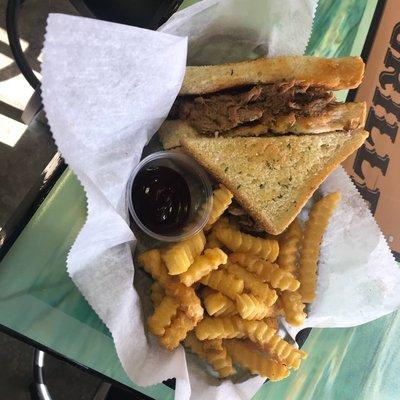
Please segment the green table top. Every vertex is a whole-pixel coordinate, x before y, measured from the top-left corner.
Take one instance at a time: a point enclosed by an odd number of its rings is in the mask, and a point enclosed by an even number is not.
[[[129,380],[123,370],[117,357],[110,333],[96,315],[67,275],[65,262],[68,251],[85,220],[85,198],[82,188],[72,172],[67,170],[59,180],[6,256],[0,265],[0,324],[63,355],[72,360],[157,399],[173,399],[173,390],[162,384],[146,388],[140,388]],[[395,351],[400,330],[400,313],[396,313],[359,327],[347,329],[313,329],[305,345],[305,350],[309,352],[309,357],[298,371],[292,373],[289,378],[278,383],[268,383],[259,390],[254,399],[390,399],[397,399],[400,395],[400,383],[396,371],[400,364],[400,353]],[[376,4],[378,0],[321,0],[318,8],[312,36],[307,50],[308,54],[324,56],[340,56],[360,54]]]

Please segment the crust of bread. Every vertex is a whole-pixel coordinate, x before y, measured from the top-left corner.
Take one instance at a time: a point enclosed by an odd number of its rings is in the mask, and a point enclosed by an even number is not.
[[[183,121],[178,119],[179,120],[165,120],[158,130],[158,136],[164,149],[165,150],[169,150],[180,146],[180,142],[181,138],[186,137],[190,138],[201,137],[201,134],[195,129],[187,123]]]
[[[334,169],[352,153],[361,146],[368,136],[368,132],[360,130],[349,132],[334,132],[317,135],[304,135],[300,136],[288,135],[276,137],[242,138],[183,138],[181,141],[184,151],[193,157],[212,175],[232,192],[235,198],[249,214],[257,222],[269,233],[275,235],[279,234],[287,228],[319,186]],[[299,158],[298,154],[303,154],[305,159],[300,158],[298,169],[290,170],[293,174],[293,182],[300,182],[299,186],[288,187],[284,196],[277,203],[275,198],[270,198],[269,188],[258,196],[256,191],[260,182],[272,188],[276,179],[276,172],[271,172],[266,166],[271,160],[269,148],[272,152],[273,157],[278,156],[272,169],[288,177],[285,170],[287,161],[292,157]],[[329,154],[324,159],[323,148],[327,145],[332,146]],[[310,173],[303,165],[302,161],[312,167]],[[243,174],[237,174],[237,168],[243,169]],[[229,165],[224,162],[228,157],[232,161]],[[282,185],[278,180],[278,186],[280,190]],[[258,170],[258,174],[250,172]],[[247,172],[247,177],[242,176]]]
[[[311,85],[323,86],[331,90],[349,89],[358,87],[362,80],[364,73],[365,65],[360,57],[324,58],[309,56],[288,56],[272,58],[262,58],[235,63],[209,66],[187,66],[183,83],[179,95],[190,95],[211,93],[230,88],[254,84],[263,84],[272,83],[284,80],[288,81],[292,80],[305,82]]]
[[[219,136],[226,137],[271,135],[271,133],[286,134],[286,133],[305,134],[315,134],[334,131],[348,130],[352,130],[364,127],[366,115],[366,102],[358,103],[340,103],[330,107],[326,112],[316,117],[297,117],[294,121],[292,117],[282,116],[278,117],[275,123],[267,125],[257,124],[248,126],[244,125],[223,133]],[[166,150],[180,146],[180,140],[184,137],[201,137],[202,135],[186,122],[179,120],[166,120],[159,129],[158,134],[163,146]]]

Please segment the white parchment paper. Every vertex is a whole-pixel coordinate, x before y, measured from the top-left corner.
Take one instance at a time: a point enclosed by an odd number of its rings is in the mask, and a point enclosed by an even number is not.
[[[249,399],[264,381],[256,377],[238,385],[226,380],[221,384],[201,370],[188,354],[187,359],[182,348],[170,353],[160,347],[144,330],[140,299],[132,285],[134,270],[131,251],[136,241],[128,226],[124,197],[125,186],[131,169],[139,160],[142,148],[166,116],[180,88],[186,63],[187,39],[189,35],[189,64],[216,63],[261,55],[302,54],[309,38],[315,7],[314,0],[293,0],[285,2],[284,9],[280,0],[205,0],[177,14],[161,28],[162,33],[94,20],[55,14],[49,17],[42,64],[42,93],[46,114],[56,142],[66,161],[79,178],[86,192],[88,213],[87,220],[70,251],[67,262],[68,272],[85,297],[112,333],[117,353],[128,376],[137,384],[147,386],[172,377],[177,378],[175,399]],[[394,289],[400,284],[400,274],[383,237],[363,201],[345,173],[340,168],[323,184],[322,191],[340,190],[344,198],[333,217],[323,244],[319,276],[317,301],[312,306],[306,326],[353,326],[379,317],[396,309],[400,303],[400,293]]]

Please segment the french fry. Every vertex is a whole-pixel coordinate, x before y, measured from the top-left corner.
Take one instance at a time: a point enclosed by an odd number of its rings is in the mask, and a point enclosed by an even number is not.
[[[214,229],[206,236],[206,240],[205,249],[216,248],[221,248],[223,245],[217,238],[215,230]]]
[[[164,288],[167,295],[176,298],[180,303],[180,308],[186,313],[189,318],[193,320],[195,324],[203,318],[204,311],[201,305],[201,302],[199,298],[192,287],[187,287],[181,283],[175,282],[167,283]]]
[[[209,219],[203,230],[208,231],[212,226],[220,217],[232,202],[233,195],[224,185],[220,184],[218,189],[214,190],[213,195],[213,203],[212,208]]]
[[[168,274],[166,267],[162,260],[160,251],[157,249],[153,249],[142,253],[138,257],[139,265],[156,280],[163,286],[168,282],[172,282],[174,280]]]
[[[264,302],[252,294],[243,293],[236,295],[236,307],[240,316],[244,319],[253,320],[260,320],[266,317],[270,309]]]
[[[201,342],[205,351],[212,350],[222,351],[223,349],[223,343],[222,339],[212,339],[210,340],[205,340]]]
[[[203,342],[197,339],[197,338],[193,332],[189,332],[184,340],[184,346],[188,348],[202,360],[206,360],[206,358],[205,351],[203,346]]]
[[[271,328],[277,330],[279,329],[279,323],[277,318],[275,317],[265,317],[263,321]]]
[[[294,347],[294,346],[287,342],[277,334],[275,329],[273,329],[263,321],[249,321],[243,320],[241,321],[236,321],[236,326],[240,332],[243,332],[252,342],[259,344],[262,349],[275,357],[289,368],[297,369],[300,365],[301,359],[306,357],[306,353]]]
[[[277,295],[275,290],[271,289],[267,284],[263,283],[259,280],[251,273],[239,265],[231,262],[226,263],[226,270],[231,274],[243,280],[244,284],[244,288],[260,298],[266,305],[268,307],[273,305],[277,299]]]
[[[160,304],[165,295],[165,291],[164,290],[158,281],[154,281],[151,286],[150,288],[151,292],[151,295],[150,295],[153,306],[155,308]]]
[[[172,318],[176,315],[179,306],[179,302],[174,298],[167,296],[162,299],[160,304],[156,307],[154,313],[148,319],[148,325],[150,332],[157,336],[161,336],[165,334],[165,329],[170,326]]]
[[[213,271],[201,279],[200,282],[204,285],[208,286],[224,294],[230,298],[235,299],[236,294],[240,294],[243,290],[244,284],[243,280],[223,270],[217,270]]]
[[[289,226],[285,232],[282,235],[279,241],[280,245],[280,250],[277,262],[280,268],[290,273],[295,274],[297,273],[297,260],[299,245],[302,235],[302,229],[299,220],[295,219]]]
[[[233,253],[229,256],[229,260],[234,263],[237,263],[246,268],[250,272],[256,274],[261,281],[269,283],[272,287],[276,289],[293,291],[298,289],[301,283],[290,273],[282,269],[276,264],[261,259],[252,255],[244,253]]]
[[[300,365],[301,359],[306,357],[306,353],[299,350],[279,336],[276,330],[271,328],[263,321],[255,321],[245,320],[237,316],[232,317],[204,318],[195,328],[196,335],[199,340],[212,339],[227,339],[248,337],[252,341],[261,347],[265,351],[275,357],[289,368],[293,368],[297,369]]]
[[[225,227],[229,227],[229,226],[235,229],[239,229],[237,224],[236,223],[232,223],[232,221],[230,221],[228,217],[224,216],[221,216],[216,222],[213,226],[211,232],[215,232],[220,228]]]
[[[189,287],[194,283],[198,281],[212,271],[218,268],[221,264],[225,264],[227,261],[227,256],[221,249],[217,248],[211,249],[206,249],[204,254],[200,255],[195,258],[193,263],[186,272],[182,273],[179,277],[180,281],[184,284]]]
[[[236,317],[220,317],[214,318],[206,317],[195,327],[195,334],[199,340],[223,339],[234,338],[241,338],[245,336],[245,332],[238,327]]]
[[[278,295],[278,298],[276,302],[270,307],[269,306],[268,312],[266,316],[266,318],[271,317],[277,317],[281,315],[283,315],[283,309],[280,297]]]
[[[185,339],[188,333],[195,327],[196,323],[186,315],[186,313],[182,311],[178,311],[177,315],[173,318],[171,323],[165,330],[164,335],[159,338],[159,343],[170,351],[178,347],[181,341]]]
[[[187,336],[184,343],[191,351],[197,355],[202,359],[208,362],[219,375],[220,378],[223,378],[233,374],[237,371],[232,367],[232,359],[227,353],[226,349],[222,346],[222,340],[218,342],[218,347],[212,347],[208,346],[206,342],[202,342],[198,340],[194,334],[191,331]]]
[[[205,242],[205,237],[202,231],[188,239],[173,245],[168,248],[162,252],[161,256],[167,268],[170,275],[177,275],[187,271],[190,266],[193,262],[195,257],[201,254],[204,248]]]
[[[236,371],[232,364],[232,358],[227,352],[226,348],[223,347],[222,350],[217,350],[211,349],[205,351],[206,359],[208,362],[218,374],[220,378],[224,378],[228,376],[233,375]]]
[[[271,358],[256,351],[253,346],[245,341],[237,340],[225,340],[224,344],[232,358],[234,362],[238,364],[249,371],[254,374],[258,374],[273,381],[278,381],[283,379],[289,375],[289,371],[286,366]]]
[[[335,192],[324,197],[314,204],[310,212],[308,220],[306,224],[301,245],[299,274],[299,278],[301,285],[299,290],[304,303],[311,303],[315,298],[317,279],[317,265],[319,258],[320,250],[320,246],[322,239],[331,217],[341,197],[339,192]]]
[[[276,261],[278,257],[280,252],[280,248],[279,241],[275,239],[270,239],[271,241],[271,251],[269,256],[268,259],[272,263]]]
[[[300,364],[302,359],[306,358],[308,354],[303,351],[298,349],[284,340],[279,335],[275,335],[271,341],[271,342],[264,344],[263,349],[268,352],[279,360],[289,368],[299,369]]]
[[[205,296],[203,301],[207,312],[210,316],[230,316],[238,313],[235,305],[233,301],[229,298],[223,294],[219,292],[215,292]]]
[[[238,230],[225,225],[219,225],[215,227],[217,238],[227,247],[232,251],[250,253],[259,256],[260,258],[267,259],[272,262],[276,260],[277,249],[279,253],[279,246],[277,240],[264,239],[243,233]]]
[[[302,301],[302,297],[298,291],[292,292],[284,291],[280,293],[280,297],[282,301],[283,309],[285,318],[288,323],[293,326],[302,326],[307,315],[304,311],[305,305]]]

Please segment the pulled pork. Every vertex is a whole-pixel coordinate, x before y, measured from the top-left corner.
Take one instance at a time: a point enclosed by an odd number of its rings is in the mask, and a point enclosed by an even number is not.
[[[242,230],[247,233],[259,235],[264,233],[263,227],[251,218],[241,206],[234,200],[233,201],[227,210],[227,213],[232,216],[234,220],[238,223]]]
[[[311,86],[293,81],[258,85],[248,88],[234,89],[203,96],[178,98],[173,107],[171,115],[186,121],[201,133],[206,134],[212,134],[224,132],[247,123],[266,123],[277,116],[287,115],[302,116],[319,116],[327,106],[335,101],[334,94],[322,87]]]

